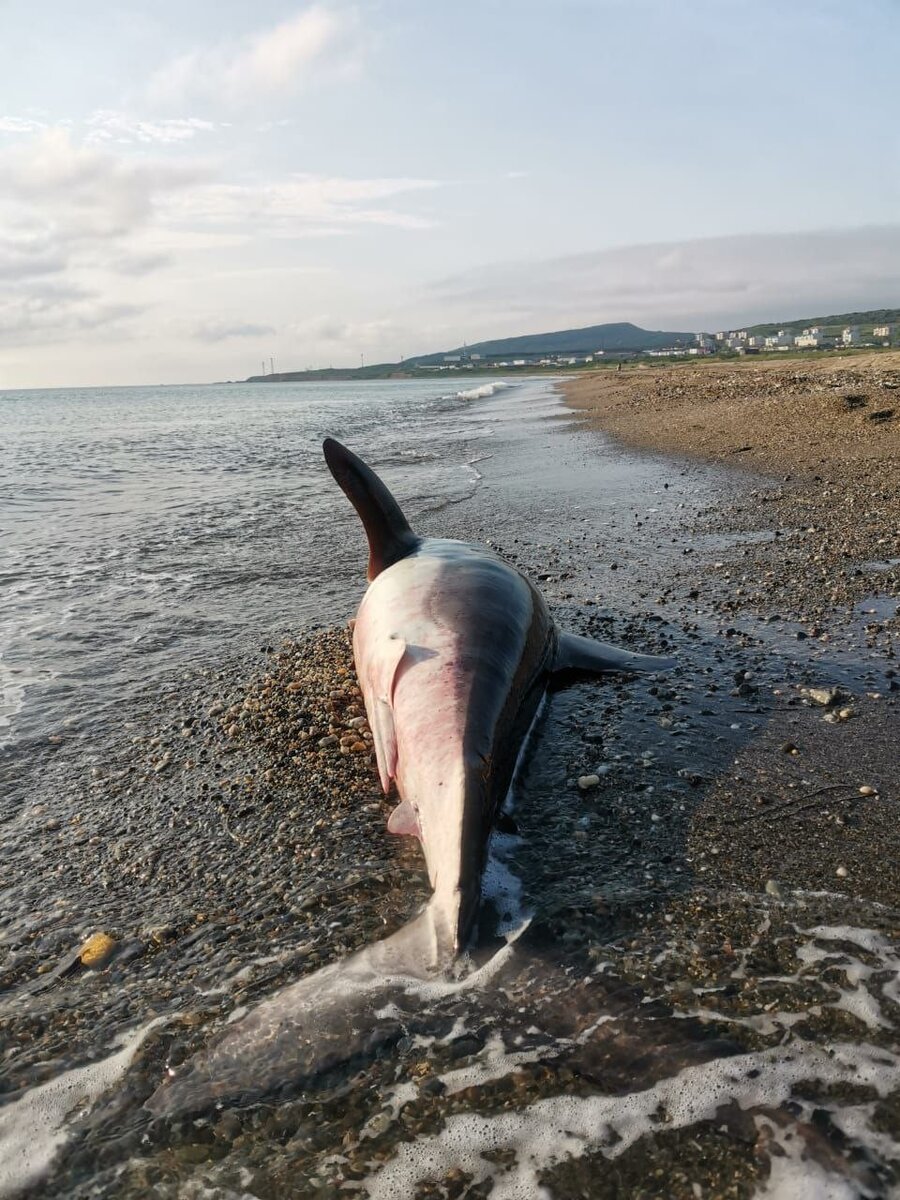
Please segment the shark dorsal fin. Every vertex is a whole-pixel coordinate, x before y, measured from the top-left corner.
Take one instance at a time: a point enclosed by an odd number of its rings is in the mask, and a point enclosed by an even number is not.
[[[323,443],[323,452],[330,471],[355,508],[364,526],[369,545],[369,560],[367,576],[370,582],[387,567],[405,557],[417,548],[420,540],[412,531],[397,502],[380,478],[358,457],[334,439],[328,437]]]

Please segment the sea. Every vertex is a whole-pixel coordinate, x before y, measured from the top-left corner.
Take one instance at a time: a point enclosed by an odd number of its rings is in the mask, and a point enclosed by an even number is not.
[[[0,391],[0,1196],[239,1200],[359,1196],[511,1200],[639,1197],[870,1198],[900,1194],[896,1124],[900,1077],[900,956],[888,911],[834,894],[725,888],[696,856],[698,812],[716,777],[765,729],[767,709],[734,691],[747,669],[769,696],[783,683],[776,628],[722,640],[720,619],[684,598],[688,531],[747,485],[718,469],[630,452],[578,424],[550,379],[484,379],[448,373],[437,378],[375,382]],[[296,1078],[291,1022],[253,1044],[242,1062],[247,1093],[216,1090],[191,1113],[144,1108],[144,1102],[234,1024],[365,941],[386,934],[427,895],[414,851],[385,836],[375,780],[333,825],[281,793],[262,812],[228,798],[252,768],[229,743],[193,788],[147,766],[160,740],[191,731],[182,714],[264,676],[284,640],[327,638],[351,618],[365,587],[366,539],[322,460],[321,440],[330,434],[354,449],[387,481],[415,530],[489,544],[538,581],[560,626],[680,659],[673,678],[583,683],[549,697],[520,763],[503,832],[495,834],[485,885],[485,911],[502,914],[494,934],[452,978],[424,987],[401,985],[355,1013],[343,1053],[316,1077]],[[119,946],[106,969],[84,969],[78,950],[96,930],[109,931]],[[285,859],[292,824],[321,830],[313,847]],[[728,555],[728,538],[714,537],[709,553]],[[319,1037],[314,1020],[294,1041]],[[832,662],[849,679],[853,661]],[[278,1083],[259,1096],[261,1076]]]

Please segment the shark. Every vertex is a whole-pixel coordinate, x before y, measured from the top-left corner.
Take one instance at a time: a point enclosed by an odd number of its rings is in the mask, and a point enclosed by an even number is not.
[[[146,1103],[156,1115],[199,1105],[200,1098],[264,1093],[289,1072],[310,1079],[360,1051],[365,1029],[385,1026],[363,1018],[386,1013],[398,991],[443,979],[469,945],[477,924],[489,842],[511,785],[519,756],[546,692],[573,679],[612,673],[661,672],[674,666],[674,659],[612,646],[558,628],[540,591],[526,576],[486,546],[416,535],[388,487],[362,459],[331,437],[322,447],[328,469],[359,515],[368,541],[368,584],[352,626],[354,659],[382,787],[397,796],[387,824],[389,832],[419,839],[433,892],[419,914],[395,932],[288,985],[231,1025],[201,1059],[176,1072]]]

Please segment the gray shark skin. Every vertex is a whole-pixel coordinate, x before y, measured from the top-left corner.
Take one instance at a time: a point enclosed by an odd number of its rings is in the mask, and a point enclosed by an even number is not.
[[[509,789],[517,758],[549,683],[584,674],[665,670],[675,660],[637,654],[558,631],[541,594],[528,579],[488,549],[456,541],[416,537],[388,489],[367,465],[332,438],[322,446],[329,469],[360,515],[369,541],[369,583],[354,625],[354,656],[384,791],[395,785],[400,800],[387,823],[390,831],[419,837],[434,893],[420,914],[392,935],[291,984],[264,1001],[151,1096],[146,1105],[156,1116],[194,1110],[224,1098],[261,1096],[289,1082],[294,1088],[397,1037],[396,1018],[385,1015],[396,997],[440,984],[469,942],[476,924],[489,839]]]

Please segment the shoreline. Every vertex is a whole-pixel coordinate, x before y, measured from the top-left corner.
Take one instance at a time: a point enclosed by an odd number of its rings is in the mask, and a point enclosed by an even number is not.
[[[626,446],[692,461],[738,469],[739,492],[706,512],[685,537],[696,534],[689,567],[659,587],[664,601],[717,616],[722,641],[764,643],[782,685],[766,689],[750,676],[735,680],[734,694],[769,711],[766,727],[712,783],[697,809],[690,844],[699,871],[722,887],[826,889],[900,906],[895,864],[900,856],[900,796],[897,789],[900,706],[900,364],[899,354],[839,367],[832,363],[705,364],[596,375],[560,385],[567,403],[589,427]]]
[[[75,736],[56,745],[30,835],[10,844],[20,902],[1,979],[12,1002],[0,1016],[0,1034],[24,1050],[8,1063],[7,1090],[27,1092],[88,1057],[102,1059],[123,1029],[157,1015],[167,1022],[137,1054],[109,1119],[119,1141],[99,1158],[89,1133],[56,1164],[44,1194],[62,1197],[83,1186],[116,1199],[235,1181],[261,1195],[288,1193],[300,1179],[330,1191],[369,1178],[385,1184],[401,1155],[412,1155],[422,1180],[437,1173],[455,1195],[457,1158],[431,1160],[437,1130],[459,1117],[515,1122],[505,1154],[528,1142],[531,1105],[557,1099],[574,1112],[612,1089],[618,1098],[676,1079],[684,1067],[720,1079],[723,1059],[741,1051],[775,1088],[785,1052],[803,1065],[804,1092],[783,1084],[807,1128],[813,1101],[842,1109],[860,1101],[855,1079],[875,1046],[893,1053],[897,1004],[887,983],[895,963],[897,823],[891,764],[896,726],[873,738],[876,722],[898,711],[866,697],[859,654],[810,636],[794,641],[794,623],[742,616],[727,575],[753,542],[706,532],[692,546],[690,533],[746,502],[744,479],[658,455],[627,454],[573,424],[557,396],[534,407],[529,428],[512,395],[504,401],[516,425],[498,426],[478,501],[424,513],[421,530],[488,544],[540,585],[559,627],[679,659],[667,677],[614,677],[564,688],[546,707],[516,786],[514,818],[520,834],[502,853],[532,914],[501,986],[441,996],[405,1016],[410,1036],[339,1067],[309,1091],[285,1054],[285,1087],[273,1104],[211,1110],[204,1120],[140,1125],[138,1104],[247,1006],[406,922],[430,891],[417,844],[384,831],[392,800],[380,792],[344,626],[309,624],[291,640],[259,643],[147,682],[107,740],[80,748]],[[742,1116],[739,1123],[697,1119],[680,1128],[667,1119],[610,1162],[599,1143],[563,1163],[546,1153],[541,1181],[559,1196],[638,1196],[653,1179],[662,1194],[692,1200],[695,1181],[710,1195],[749,1197],[777,1167]],[[827,682],[838,664],[859,716],[832,725],[800,688]],[[90,965],[79,945],[98,934],[113,943],[107,965]],[[849,1152],[813,1142],[807,1153],[837,1175]],[[889,1098],[873,1111],[879,1136],[898,1136],[896,1110]],[[838,1039],[847,1067],[818,1084],[824,1052]],[[738,1115],[759,1103],[750,1077],[728,1090]],[[345,527],[363,590],[363,538],[348,514]],[[857,735],[884,760],[869,762],[846,748]],[[774,733],[783,719],[799,753],[788,756]],[[864,1121],[852,1143],[878,1146]]]

